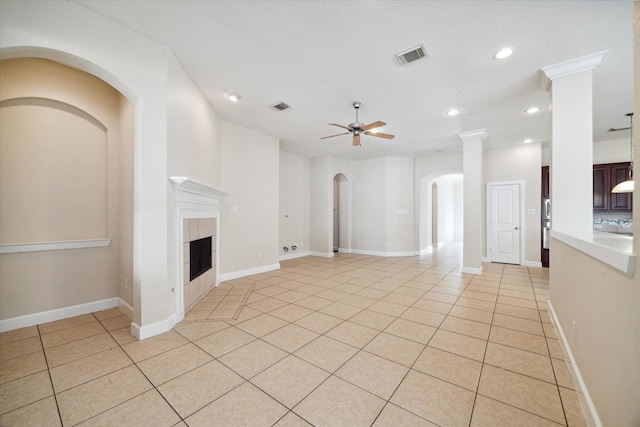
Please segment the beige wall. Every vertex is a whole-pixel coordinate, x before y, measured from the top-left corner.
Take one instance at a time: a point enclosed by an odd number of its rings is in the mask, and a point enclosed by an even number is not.
[[[539,143],[533,143],[491,150],[485,150],[484,155],[484,167],[485,183],[512,181],[524,181],[524,187],[524,210],[523,214],[524,222],[524,234],[520,237],[525,239],[525,250],[521,260],[522,263],[537,263],[541,261],[541,160],[541,147]],[[536,214],[528,215],[528,209],[533,209]],[[486,224],[486,212],[483,212],[483,224]],[[483,232],[486,237],[486,225]]]
[[[310,252],[310,159],[290,153],[279,151],[279,255],[291,255]],[[283,252],[282,246],[288,246],[291,250],[287,253]],[[295,244],[298,248],[295,252],[291,248]]]
[[[551,275],[550,288],[550,300],[575,360],[600,419],[605,426],[636,426],[640,424],[640,311],[640,282],[637,270],[635,277],[629,277],[571,247],[552,238],[550,254]],[[635,231],[637,236],[639,227],[635,225]],[[576,334],[574,339],[574,321]]]
[[[278,266],[279,258],[279,216],[279,143],[277,139],[238,126],[227,122],[222,122],[222,188],[231,194],[224,198],[221,208],[220,255],[220,275],[243,272],[248,273],[264,268],[272,269]]]
[[[385,199],[384,203],[386,219],[385,218],[386,246],[385,251],[389,253],[404,254],[408,255],[417,252],[418,238],[415,228],[415,214],[414,201],[415,197],[414,184],[414,158],[388,157],[385,160],[385,172],[386,176],[385,189]]]
[[[121,239],[121,231],[132,228],[132,206],[130,202],[121,203],[121,193],[130,200],[132,193],[131,170],[121,175],[121,159],[130,167],[133,138],[130,125],[121,126],[121,120],[132,122],[132,108],[117,91],[102,81],[90,75],[50,61],[39,59],[14,59],[0,61],[1,130],[0,146],[2,150],[0,192],[0,233],[2,244],[14,244],[109,238],[113,239],[109,247],[9,254],[0,255],[0,319],[6,319],[121,296],[127,303],[132,304],[130,289],[120,289],[119,284],[132,283],[132,272],[129,264],[121,270],[121,252],[131,253],[133,240],[130,234]]]

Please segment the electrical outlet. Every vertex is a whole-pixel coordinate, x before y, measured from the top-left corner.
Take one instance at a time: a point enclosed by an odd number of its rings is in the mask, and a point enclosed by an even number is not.
[[[124,289],[128,289],[128,278],[125,278],[124,283]]]
[[[259,251],[259,253],[257,253],[257,260],[261,260],[262,259],[262,255]]]

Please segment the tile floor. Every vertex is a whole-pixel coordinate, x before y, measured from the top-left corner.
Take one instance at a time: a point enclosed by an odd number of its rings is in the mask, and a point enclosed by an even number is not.
[[[331,259],[308,257],[282,262],[281,270],[226,282],[208,294],[173,331],[139,342],[129,334],[129,320],[118,308],[0,334],[0,426],[9,426],[289,426],[532,426],[585,425],[562,351],[547,312],[548,269],[485,263],[483,275],[461,274],[461,247],[452,245],[426,256],[395,258],[340,254]],[[227,304],[241,300],[241,310],[229,310]]]

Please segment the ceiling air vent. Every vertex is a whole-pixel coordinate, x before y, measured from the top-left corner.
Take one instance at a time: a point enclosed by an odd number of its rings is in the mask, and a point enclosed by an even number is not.
[[[426,50],[423,44],[419,45],[411,48],[396,54],[397,58],[400,63],[404,65],[415,61],[427,56]]]
[[[281,101],[277,103],[270,106],[270,108],[272,108],[281,111],[289,108],[291,107],[287,104]]]

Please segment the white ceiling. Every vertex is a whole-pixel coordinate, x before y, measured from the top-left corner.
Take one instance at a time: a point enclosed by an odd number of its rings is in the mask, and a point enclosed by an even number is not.
[[[222,119],[279,138],[281,149],[313,158],[325,154],[352,160],[385,156],[425,156],[462,150],[458,133],[486,127],[488,148],[521,144],[526,137],[547,144],[550,135],[549,94],[540,87],[540,68],[602,51],[608,51],[594,78],[594,141],[628,138],[628,133],[606,133],[606,129],[629,126],[626,115],[633,106],[632,1],[220,1],[126,1],[78,0],[83,5],[168,47]],[[356,120],[352,101],[361,101],[360,122],[386,121],[387,125],[379,130],[397,135],[393,141],[363,135],[361,147],[352,147],[349,134],[322,141],[321,137],[341,132],[327,123],[348,124]],[[403,66],[396,60],[395,54],[423,42],[429,57]],[[514,55],[500,62],[492,57],[503,46],[513,47]],[[293,107],[281,112],[268,107],[282,100]],[[239,93],[241,100],[234,104],[224,97],[227,92]],[[530,105],[542,108],[535,116],[523,113]],[[454,118],[445,114],[452,107],[462,112]]]

